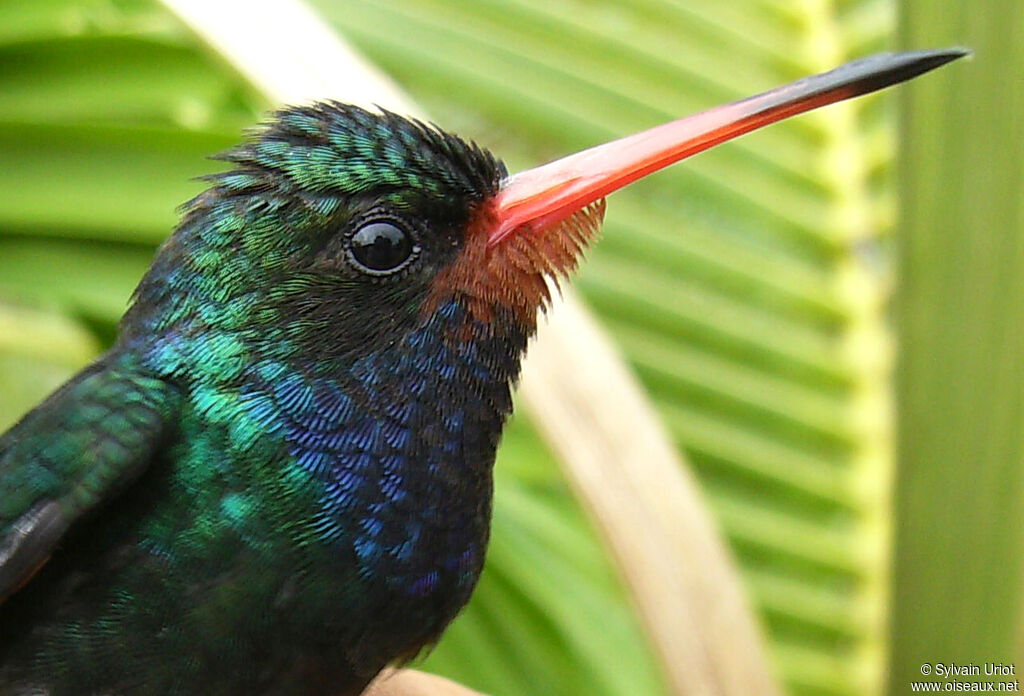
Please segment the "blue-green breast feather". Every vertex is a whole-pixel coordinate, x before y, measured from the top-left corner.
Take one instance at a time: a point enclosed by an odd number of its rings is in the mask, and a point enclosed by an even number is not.
[[[128,695],[357,693],[388,661],[407,659],[435,640],[468,598],[482,567],[489,526],[493,456],[531,326],[497,306],[489,323],[473,315],[457,292],[438,298],[434,281],[459,255],[474,208],[495,192],[505,168],[477,147],[413,121],[333,104],[284,111],[254,140],[225,156],[237,168],[211,178],[214,187],[187,205],[181,225],[161,249],[138,289],[114,347],[0,439],[0,594],[11,594],[0,606],[0,696],[108,694]],[[377,229],[376,247],[353,250],[356,230]],[[403,256],[393,273],[378,270],[396,252]]]

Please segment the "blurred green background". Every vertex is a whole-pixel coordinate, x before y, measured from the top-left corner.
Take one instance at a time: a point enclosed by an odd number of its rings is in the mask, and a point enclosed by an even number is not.
[[[1024,4],[1017,0],[954,2],[723,0],[717,2],[537,0],[394,0],[374,3],[314,0],[325,20],[410,92],[433,120],[492,149],[517,169],[895,46],[970,45],[977,55],[905,87],[770,127],[635,185],[611,199],[605,234],[576,280],[583,296],[621,348],[692,467],[737,560],[765,631],[776,670],[790,694],[833,696],[907,693],[923,662],[1014,662],[1021,654],[1021,472],[1024,465],[1024,176]],[[5,0],[0,5],[0,427],[5,427],[109,344],[132,289],[176,221],[175,207],[203,188],[194,178],[220,166],[203,158],[233,144],[271,105],[156,0]],[[605,551],[549,453],[525,417],[510,426],[499,455],[493,541],[484,578],[473,602],[422,666],[497,696],[544,694],[625,696],[668,693],[655,656]]]

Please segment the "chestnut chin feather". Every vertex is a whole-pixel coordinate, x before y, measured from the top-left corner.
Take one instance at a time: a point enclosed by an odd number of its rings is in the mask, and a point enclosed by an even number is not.
[[[605,199],[600,199],[545,229],[525,228],[515,231],[493,246],[488,243],[491,230],[497,224],[492,206],[485,202],[475,213],[469,226],[463,248],[455,261],[438,275],[423,310],[429,314],[447,299],[455,299],[466,308],[469,318],[486,325],[491,323],[497,315],[511,312],[515,319],[531,333],[536,329],[538,309],[545,309],[551,302],[550,279],[556,286],[577,268],[585,250],[597,240],[605,209]]]

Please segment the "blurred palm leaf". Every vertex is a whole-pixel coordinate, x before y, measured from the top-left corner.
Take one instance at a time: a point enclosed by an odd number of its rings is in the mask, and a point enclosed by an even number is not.
[[[864,694],[878,691],[883,667],[892,450],[889,411],[889,341],[883,322],[887,282],[880,239],[888,229],[892,118],[882,99],[872,98],[828,110],[741,140],[615,196],[605,235],[579,280],[586,296],[616,336],[701,476],[771,633],[776,662],[794,694]],[[229,146],[265,107],[259,96],[159,7],[143,0],[11,0],[0,7],[0,298],[18,304],[16,330],[0,349],[13,366],[0,375],[38,371],[47,378],[5,400],[2,417],[13,418],[95,350],[90,335],[106,341],[154,247],[174,225],[173,208],[201,188],[189,178],[212,169],[201,157]],[[520,167],[768,87],[883,47],[891,27],[891,3],[878,0],[802,6],[771,0],[729,0],[704,8],[656,0],[614,3],[394,1],[389,3],[319,2],[325,16],[403,84],[445,126],[475,137]],[[519,421],[508,432],[497,470],[500,490],[488,571],[471,606],[426,664],[490,693],[632,694],[661,692],[656,669],[607,560],[537,437]],[[45,355],[26,348],[42,341],[55,347]]]
[[[1021,663],[1024,577],[1021,498],[1024,491],[1024,345],[1024,273],[1024,83],[1023,4],[1014,0],[983,0],[964,13],[956,2],[904,3],[901,18],[902,39],[908,46],[962,42],[976,52],[969,70],[949,71],[937,80],[916,85],[906,92],[900,170],[901,217],[897,238],[901,270],[896,302],[902,347],[896,385],[900,411],[892,661],[889,694],[906,693],[908,683],[920,677],[920,665],[955,656],[957,664]],[[1018,675],[994,679],[1013,682]]]

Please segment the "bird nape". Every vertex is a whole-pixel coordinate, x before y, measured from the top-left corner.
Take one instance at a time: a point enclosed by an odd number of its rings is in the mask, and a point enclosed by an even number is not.
[[[549,301],[548,280],[570,273],[599,229],[605,195],[667,165],[745,132],[807,110],[901,82],[964,55],[960,49],[880,55],[509,177],[500,161],[475,145],[417,121],[330,102],[281,110],[251,141],[222,156],[235,168],[210,177],[211,188],[187,204],[182,220],[138,286],[114,346],[0,437],[0,696],[355,695],[387,664],[408,660],[436,640],[468,599],[482,569],[489,531],[494,452],[512,404],[510,393],[539,310]]]

